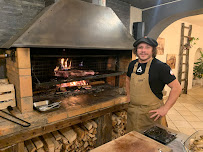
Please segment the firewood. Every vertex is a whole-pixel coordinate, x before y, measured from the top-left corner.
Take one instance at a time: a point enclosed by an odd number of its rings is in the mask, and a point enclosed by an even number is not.
[[[97,123],[95,121],[91,120],[90,121],[90,122],[94,128],[97,128]]]
[[[123,117],[125,115],[125,111],[118,111],[120,112],[115,112],[116,115],[120,117]]]
[[[53,131],[52,134],[57,141],[61,139],[61,136],[59,132],[57,131]]]
[[[91,140],[96,141],[97,139],[97,137],[93,137],[93,139]]]
[[[42,140],[44,144],[44,148],[45,146],[49,151],[50,152],[54,152],[54,144],[51,139],[52,136],[51,133],[47,133],[49,134],[42,135],[42,139],[44,140]]]
[[[83,139],[82,139],[84,142],[87,141],[87,136],[89,135],[85,135]]]
[[[61,138],[62,142],[62,143],[67,144],[68,144],[68,139],[67,139],[63,136],[61,136],[62,140]]]
[[[95,128],[94,127],[88,131],[90,132],[88,133],[93,133],[93,132]]]
[[[84,144],[84,141],[80,141],[79,144],[80,149]]]
[[[25,146],[24,148],[24,152],[28,152],[27,148]]]
[[[77,138],[77,135],[75,131],[70,127],[69,127],[67,128],[66,128],[59,130],[68,140],[70,144],[71,143]]]
[[[53,135],[51,134],[50,133],[51,137],[52,138],[50,138],[54,144],[54,148],[55,150],[60,148],[61,146],[61,144],[56,140],[55,139]]]
[[[87,121],[82,124],[89,130],[93,127],[92,123],[91,123],[88,121]]]
[[[83,147],[86,148],[88,146],[88,142],[87,141],[85,142]]]
[[[97,129],[94,129],[92,134],[95,135],[97,134]]]
[[[28,151],[29,152],[33,152],[37,149],[36,148],[31,140],[28,140],[24,142],[26,147]]]
[[[37,152],[45,152],[45,149],[42,147],[38,149]]]
[[[94,138],[96,136],[90,133],[88,133],[88,135],[89,137]]]
[[[43,147],[43,142],[38,138],[40,137],[36,137],[32,139],[31,139],[34,144],[36,148],[37,149],[41,149],[39,148]]]
[[[85,131],[77,125],[73,126],[74,131],[78,134],[77,135],[78,139],[83,139],[85,135]]]
[[[62,143],[62,149],[63,149],[67,150],[70,149],[71,144],[67,143],[69,144],[66,144]]]

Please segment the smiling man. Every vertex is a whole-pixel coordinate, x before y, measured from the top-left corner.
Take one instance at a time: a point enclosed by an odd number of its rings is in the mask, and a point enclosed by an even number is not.
[[[146,129],[155,124],[159,124],[167,126],[167,124],[165,116],[169,110],[175,103],[182,90],[180,85],[173,73],[170,67],[166,64],[155,58],[157,53],[156,48],[158,44],[156,40],[146,37],[144,37],[139,39],[133,44],[134,48],[134,53],[137,55],[138,59],[132,61],[129,65],[126,80],[127,101],[130,101],[127,114],[127,132],[134,130],[140,132]],[[168,99],[164,105],[163,100],[162,101],[163,96],[162,92],[166,83],[171,89]]]

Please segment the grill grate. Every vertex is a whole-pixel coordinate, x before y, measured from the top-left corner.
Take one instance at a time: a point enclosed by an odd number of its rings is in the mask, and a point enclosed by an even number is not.
[[[81,69],[92,70],[96,72],[98,72],[110,70],[115,71],[116,69],[116,58],[114,57],[99,57],[95,58],[89,57],[71,57],[73,58],[68,58],[71,63],[71,69]],[[33,81],[36,82],[46,82],[50,80],[50,79],[54,77],[54,69],[57,67],[55,66],[60,66],[60,62],[61,58],[47,57],[49,58],[43,57],[32,57],[31,61],[32,69]]]

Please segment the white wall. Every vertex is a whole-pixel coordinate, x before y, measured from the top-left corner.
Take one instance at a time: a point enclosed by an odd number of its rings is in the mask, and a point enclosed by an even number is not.
[[[202,44],[203,38],[203,27],[201,26],[200,26],[186,22],[185,22],[182,20],[178,20],[167,27],[158,37],[165,38],[165,42],[164,55],[157,55],[157,59],[159,59],[164,62],[166,62],[166,55],[169,54],[176,54],[176,64],[175,69],[172,69],[176,77],[178,77],[178,69],[179,61],[178,63],[179,57],[180,42],[181,28],[181,24],[184,23],[185,23],[185,27],[186,26],[192,25],[192,32],[191,36],[199,39],[200,40],[196,41],[197,44],[193,46],[190,50],[189,61],[189,68],[188,85],[188,89],[190,89],[192,88],[193,70],[195,55],[197,49],[199,48],[203,48],[203,42]],[[165,89],[167,91],[167,95],[169,94],[170,88],[166,86]]]

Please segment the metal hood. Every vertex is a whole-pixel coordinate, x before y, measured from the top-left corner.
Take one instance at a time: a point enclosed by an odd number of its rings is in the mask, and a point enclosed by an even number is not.
[[[56,48],[75,48],[102,49],[131,50],[133,47],[134,38],[130,34],[117,16],[112,10],[111,8],[96,5],[82,1],[78,0],[59,0],[44,11],[35,18],[31,24],[26,26],[20,33],[9,40],[8,42],[1,46],[1,48],[22,47],[33,47]]]

